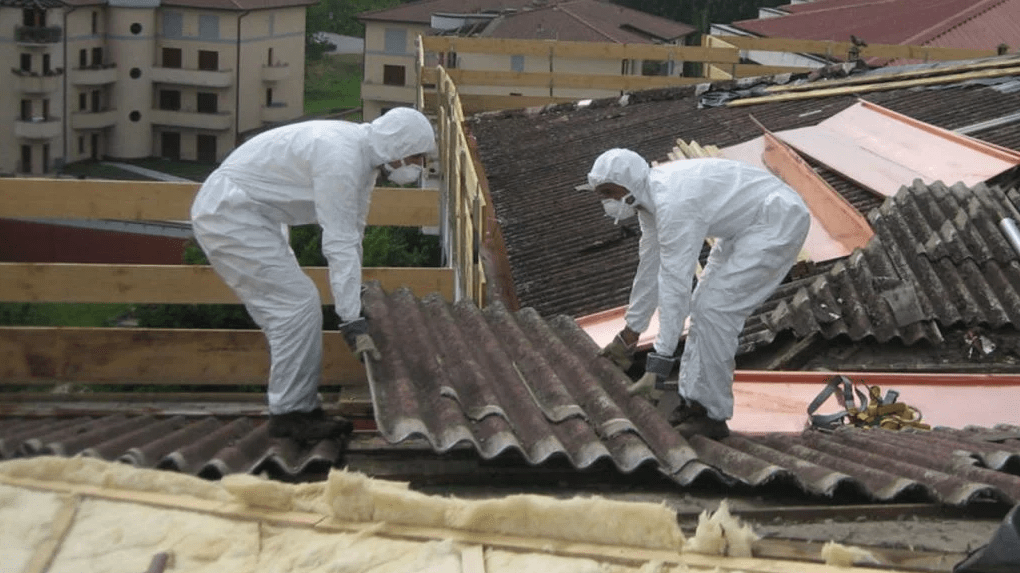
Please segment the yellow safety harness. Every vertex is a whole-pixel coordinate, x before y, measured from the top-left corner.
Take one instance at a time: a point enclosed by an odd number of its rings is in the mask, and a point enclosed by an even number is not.
[[[867,394],[857,389],[854,382],[845,376],[837,374],[828,380],[826,386],[807,408],[812,427],[831,430],[841,425],[852,425],[858,427],[879,427],[891,430],[910,428],[929,430],[931,425],[921,422],[922,415],[919,409],[897,401],[899,394],[896,390],[888,390],[883,398],[880,386],[863,384],[868,390]],[[814,413],[841,386],[843,391],[837,398],[845,409],[833,414],[820,415]],[[855,395],[860,404],[855,403]]]

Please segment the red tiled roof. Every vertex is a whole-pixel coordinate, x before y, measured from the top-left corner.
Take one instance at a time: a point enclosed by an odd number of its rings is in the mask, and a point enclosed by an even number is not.
[[[203,9],[230,10],[253,10],[274,9],[304,6],[316,4],[318,0],[163,0],[160,5],[167,6],[176,6]]]
[[[831,2],[823,2],[811,9],[803,9],[787,16],[734,22],[735,27],[766,37],[792,38],[818,40],[849,41],[851,34],[869,43],[882,44],[923,44],[969,19],[980,17],[978,24],[989,25],[1003,14],[995,15],[989,11],[999,5],[1016,3],[1015,0],[982,0],[976,3],[972,0],[884,0],[873,2],[850,2],[838,0]],[[979,48],[993,48],[1003,40],[990,38]]]
[[[647,43],[651,38],[668,41],[683,37],[696,29],[683,23],[597,0],[573,0],[549,3],[541,6],[525,1],[488,2],[484,0],[474,0],[456,3],[443,0],[413,3],[386,10],[362,13],[358,17],[363,20],[378,20],[429,23],[431,14],[442,12],[467,13],[486,11],[517,10],[517,13],[508,13],[492,27],[488,37],[524,39],[554,39],[576,41],[631,43]]]

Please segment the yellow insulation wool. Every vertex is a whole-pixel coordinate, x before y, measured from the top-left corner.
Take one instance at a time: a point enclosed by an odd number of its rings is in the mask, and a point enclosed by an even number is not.
[[[753,530],[750,525],[742,524],[730,514],[727,501],[723,500],[714,514],[710,516],[706,510],[699,515],[699,521],[694,538],[689,539],[684,547],[685,551],[710,555],[724,555],[732,557],[752,557],[752,544],[760,538]]]
[[[847,567],[855,565],[870,564],[877,564],[881,562],[870,552],[858,547],[846,546],[830,541],[823,546],[820,553],[822,558],[826,564]]]

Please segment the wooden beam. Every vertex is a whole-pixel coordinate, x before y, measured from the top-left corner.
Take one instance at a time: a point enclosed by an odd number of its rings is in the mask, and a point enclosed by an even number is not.
[[[106,219],[156,221],[190,221],[190,208],[199,183],[23,178],[0,178],[0,217],[22,218]],[[368,225],[385,226],[435,226],[439,224],[439,191],[435,189],[411,189],[380,187],[375,189],[368,219]]]
[[[1012,58],[1007,60],[1001,59],[962,65],[907,71],[891,72],[883,74],[874,74],[817,82],[769,86],[764,90],[771,93],[815,90],[823,86],[829,88],[866,84],[874,84],[889,81],[901,81],[920,78],[944,76],[951,74],[1002,68],[1013,68],[1014,74],[1019,70],[1015,69],[1020,65],[1020,59]]]
[[[901,81],[888,81],[863,85],[851,85],[829,88],[825,87],[811,91],[783,93],[758,97],[738,99],[730,101],[725,105],[735,107],[775,102],[847,95],[879,91],[964,82],[969,80],[1014,75],[1020,71],[1016,68],[1006,68],[954,74]]]
[[[736,63],[740,61],[739,50],[731,48],[718,48],[699,46],[683,46],[667,44],[627,44],[607,42],[592,42],[541,40],[528,40],[493,38],[474,38],[439,36],[423,37],[424,50],[432,52],[445,52],[532,56],[586,59],[629,59],[690,61]]]
[[[264,334],[257,330],[147,329],[43,327],[0,327],[0,385],[72,383],[93,384],[215,385],[264,385],[268,379],[269,356]],[[323,386],[361,386],[367,383],[363,366],[352,355],[339,332],[324,332]]]
[[[462,92],[470,86],[550,87],[564,89],[599,89],[628,91],[704,83],[706,78],[670,76],[641,76],[629,75],[549,73],[529,73],[504,71],[452,69],[447,72]]]
[[[748,50],[801,53],[823,54],[840,58],[844,58],[853,46],[852,42],[843,42],[778,38],[767,38],[744,36],[718,36],[720,40],[735,46],[741,50]],[[859,48],[861,58],[907,59],[918,60],[962,60],[994,56],[998,53],[994,48],[982,50],[977,49],[948,48],[929,46],[871,44]]]
[[[207,304],[239,304],[235,295],[210,266],[194,265],[134,265],[43,263],[0,263],[0,301],[11,302],[124,303]],[[365,267],[362,273],[363,281],[378,280],[386,292],[407,286],[418,298],[437,291],[448,301],[454,300],[455,274],[453,268]],[[327,267],[303,267],[318,287],[323,304],[333,304]]]
[[[468,115],[478,112],[536,107],[553,104],[574,102],[584,98],[564,97],[503,96],[485,95],[462,94],[459,96],[464,113]]]

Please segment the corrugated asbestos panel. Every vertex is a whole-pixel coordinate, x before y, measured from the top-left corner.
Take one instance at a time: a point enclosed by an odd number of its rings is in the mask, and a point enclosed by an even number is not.
[[[412,437],[423,437],[440,453],[460,444],[472,444],[486,460],[513,450],[535,466],[552,458],[564,459],[581,470],[608,459],[623,473],[647,464],[685,485],[711,469],[697,461],[695,453],[646,400],[626,395],[629,379],[606,359],[595,357],[598,348],[573,320],[562,316],[546,321],[530,308],[513,313],[497,302],[483,310],[466,301],[451,305],[435,295],[420,300],[404,289],[387,296],[376,286],[370,286],[362,298],[384,358],[372,368],[371,387],[377,425],[386,440],[396,443]]]
[[[246,417],[228,418],[205,417],[199,418],[117,414],[102,417],[37,418],[15,417],[0,419],[0,460],[41,455],[86,456],[127,463],[137,467],[166,469],[213,479],[232,473],[267,473],[277,476],[295,476],[308,472],[325,472],[340,455],[340,444],[335,441],[325,441],[303,448],[290,441],[269,438],[265,425]]]
[[[987,325],[995,328],[1020,323],[1020,259],[997,226],[1003,216],[1020,220],[1014,201],[1020,197],[1016,192],[980,184],[970,188],[959,183],[949,188],[939,182],[927,186],[917,181],[871,212],[870,221],[877,235],[867,246],[800,288],[765,318],[773,332],[791,329],[801,336],[818,331],[828,338],[843,334],[856,341],[870,336],[882,342],[898,337],[909,344],[921,339],[942,341],[938,325]]]
[[[791,482],[813,495],[832,497],[843,492],[878,501],[935,500],[954,506],[981,500],[1020,502],[1020,428],[949,430],[916,433],[847,428],[834,432],[809,431],[802,434],[734,435],[719,442],[695,436],[689,443],[669,427],[663,416],[642,398],[629,397],[625,389],[630,380],[607,360],[596,357],[597,347],[570,318],[561,316],[545,321],[531,308],[512,313],[498,303],[481,310],[467,302],[451,304],[436,296],[419,300],[406,290],[387,295],[374,285],[367,289],[363,301],[384,360],[372,367],[372,395],[377,426],[385,439],[393,444],[412,438],[425,438],[436,452],[444,453],[459,445],[472,445],[485,460],[513,451],[535,466],[552,459],[565,459],[580,471],[606,459],[624,474],[643,466],[653,467],[683,486],[707,475],[729,485],[762,486],[776,480]]]

